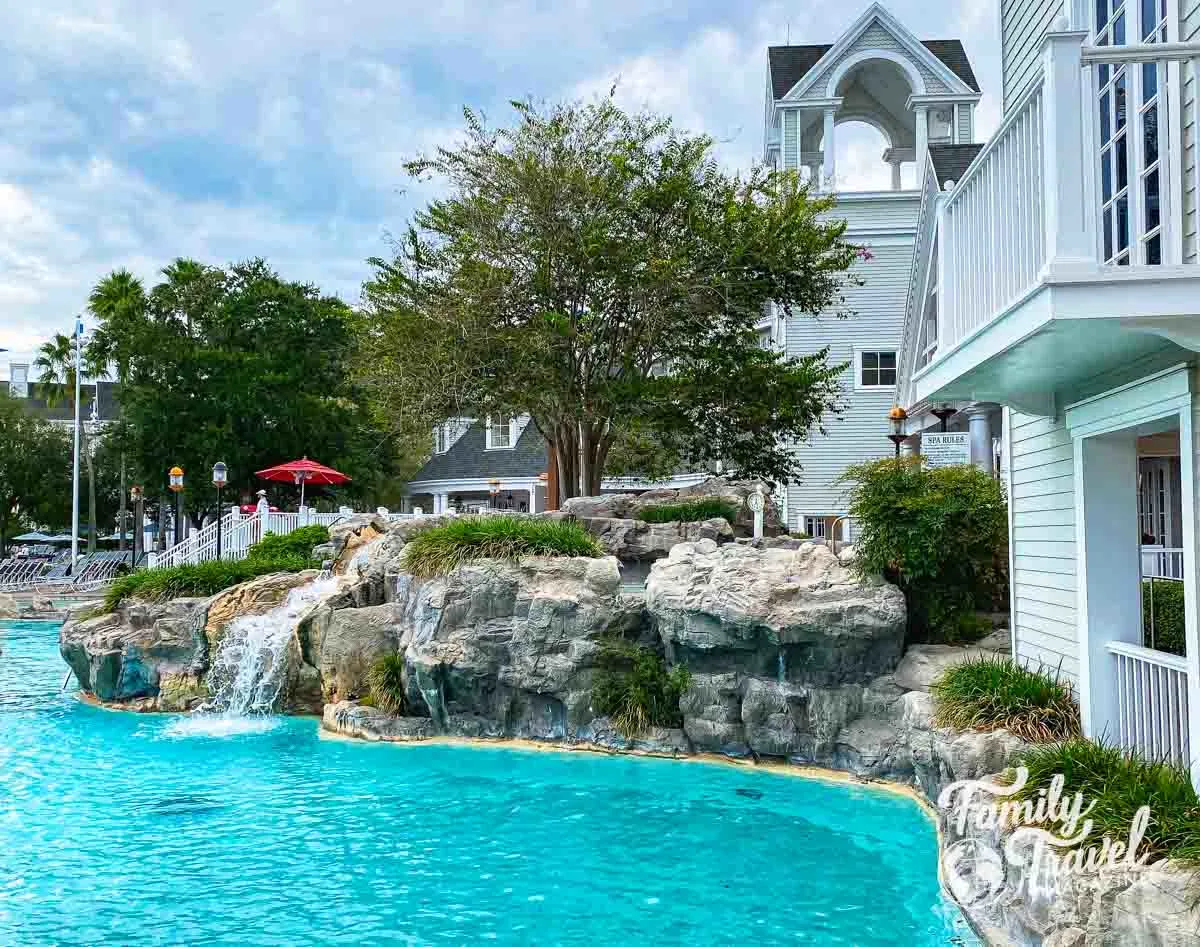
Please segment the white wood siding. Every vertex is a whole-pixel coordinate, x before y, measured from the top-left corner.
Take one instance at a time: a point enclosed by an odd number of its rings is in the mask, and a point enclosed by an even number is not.
[[[825,436],[814,430],[809,442],[795,447],[803,469],[799,483],[789,485],[787,507],[791,525],[800,526],[802,515],[833,515],[845,512],[845,488],[837,482],[850,464],[890,456],[893,449],[887,438],[887,414],[897,398],[894,390],[855,390],[853,367],[855,348],[900,351],[908,284],[912,266],[919,195],[914,193],[909,200],[840,204],[836,213],[853,219],[848,239],[868,245],[874,258],[857,266],[865,285],[847,289],[847,304],[855,314],[844,320],[832,314],[799,315],[787,320],[785,342],[788,355],[808,354],[829,345],[831,363],[850,363],[841,381],[846,407],[841,417],[827,419]],[[868,233],[855,236],[853,222],[880,228],[881,212],[887,219],[906,223],[907,233],[873,239]]]
[[[914,64],[926,83],[926,91],[930,93],[950,91],[945,83],[926,63],[914,61],[912,53],[888,30],[876,22],[865,30],[863,34],[852,44],[841,59],[843,61],[857,53],[869,49],[880,49],[896,53]],[[826,87],[830,77],[841,63],[837,62],[823,70],[819,78],[803,98],[824,98],[826,94]]]
[[[1040,66],[1043,39],[1057,19],[1065,14],[1063,0],[1001,0],[1001,34],[1003,78],[1002,82],[1004,107],[1006,111],[1028,89]]]
[[[1027,416],[1011,412],[1010,502],[1012,506],[1012,617],[1016,656],[1030,665],[1057,670],[1074,683],[1078,681],[1079,661],[1076,616],[1076,564],[1073,442],[1063,420]]]
[[[973,108],[967,105],[960,105],[958,112],[958,143],[963,144],[971,143],[974,141],[973,134]]]
[[[798,114],[792,109],[782,110],[782,137],[781,148],[784,169],[796,169],[798,162],[797,129]]]
[[[1200,241],[1197,234],[1198,224],[1196,182],[1197,136],[1197,93],[1194,63],[1184,63],[1181,67],[1181,81],[1183,85],[1182,106],[1183,189],[1183,262],[1188,263],[1200,262]],[[1184,41],[1194,41],[1200,39],[1200,0],[1180,0],[1180,14],[1181,18],[1179,38]]]

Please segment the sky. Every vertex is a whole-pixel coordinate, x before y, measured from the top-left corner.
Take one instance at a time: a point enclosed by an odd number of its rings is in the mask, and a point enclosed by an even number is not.
[[[720,161],[735,170],[760,160],[767,45],[833,42],[869,5],[863,0],[850,3],[705,0],[557,0],[517,2],[376,0],[42,0],[0,5],[0,349],[0,374],[56,331],[69,332],[94,282],[115,268],[126,267],[152,285],[159,269],[181,255],[217,265],[261,255],[286,278],[310,282],[355,304],[372,255],[388,255],[388,235],[402,230],[412,208],[430,197],[430,185],[408,181],[401,163],[455,138],[464,104],[507,122],[509,99],[561,100],[604,95],[616,82],[620,104],[670,113],[682,127],[714,136]],[[996,0],[892,0],[884,5],[919,38],[961,38],[986,95],[976,115],[979,141],[996,126],[1000,114]],[[889,181],[876,132],[839,126],[838,173],[848,187]]]

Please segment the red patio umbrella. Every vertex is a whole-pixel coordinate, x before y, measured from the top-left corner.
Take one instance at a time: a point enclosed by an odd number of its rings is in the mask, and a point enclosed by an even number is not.
[[[292,481],[300,486],[300,507],[304,506],[305,483],[310,482],[322,485],[333,485],[349,482],[351,478],[340,472],[314,461],[305,458],[272,467],[256,472],[256,476],[267,480],[283,482]]]

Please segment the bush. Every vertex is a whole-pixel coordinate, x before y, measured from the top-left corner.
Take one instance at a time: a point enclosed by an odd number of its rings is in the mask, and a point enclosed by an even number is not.
[[[404,549],[403,565],[413,576],[428,577],[447,574],[460,564],[481,559],[503,559],[516,561],[529,556],[577,556],[600,557],[605,553],[595,538],[577,523],[536,518],[499,515],[461,517],[415,535]]]
[[[1141,806],[1148,805],[1152,815],[1140,850],[1195,863],[1200,860],[1200,802],[1187,771],[1163,762],[1149,762],[1116,747],[1079,738],[1059,744],[1036,748],[1028,752],[1022,762],[1029,770],[1029,781],[1017,797],[1036,800],[1039,790],[1048,789],[1055,774],[1061,773],[1065,779],[1064,795],[1083,794],[1085,805],[1094,800],[1096,804],[1088,817],[1094,821],[1091,843],[1107,834],[1115,840],[1127,840],[1133,816]]]
[[[321,525],[309,525],[285,534],[267,533],[261,540],[249,547],[246,557],[253,560],[259,559],[274,560],[296,557],[310,559],[313,547],[327,542],[329,538],[328,527]]]
[[[1182,581],[1167,580],[1143,581],[1142,598],[1144,629],[1144,645],[1181,656],[1186,654],[1184,595],[1184,585]],[[1151,606],[1153,602],[1153,637],[1151,633]]]
[[[732,525],[735,521],[740,508],[738,503],[717,497],[698,500],[650,505],[636,512],[635,518],[649,523],[694,522],[717,518],[723,518]]]
[[[678,727],[682,725],[680,699],[690,683],[690,674],[681,664],[667,670],[664,659],[654,651],[619,639],[611,639],[602,643],[598,658],[599,670],[593,683],[592,708],[596,713],[611,717],[617,729],[630,739],[638,736],[651,726]]]
[[[937,725],[959,729],[984,730],[1006,729],[1030,742],[1044,742],[1066,739],[1080,733],[1080,712],[1069,685],[1040,671],[1032,670],[1008,658],[996,657],[970,660],[948,668],[931,687],[934,704],[934,718]]]
[[[404,685],[405,673],[405,661],[402,653],[395,653],[382,656],[373,663],[367,674],[370,699],[367,703],[393,715],[402,715],[406,712],[407,703]]]
[[[280,559],[255,559],[216,561],[158,569],[141,570],[118,578],[107,588],[102,608],[104,612],[113,612],[124,600],[132,598],[151,601],[162,601],[181,597],[208,596],[262,575],[280,572],[297,572],[320,566],[311,560],[294,556]]]
[[[1007,598],[1007,509],[1002,484],[974,466],[953,466],[924,471],[920,458],[899,458],[849,467],[841,480],[850,485],[849,512],[857,526],[855,567],[865,574],[881,574],[905,591],[909,614],[909,639],[952,643],[975,640],[990,629],[976,617],[976,610],[1002,607]]]

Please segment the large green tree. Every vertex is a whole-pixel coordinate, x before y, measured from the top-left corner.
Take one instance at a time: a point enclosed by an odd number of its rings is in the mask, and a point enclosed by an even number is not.
[[[167,468],[177,463],[184,468],[191,510],[210,508],[216,499],[208,480],[214,463],[223,460],[229,467],[229,502],[261,486],[253,471],[308,455],[355,478],[346,495],[373,499],[390,474],[393,456],[388,438],[373,426],[351,371],[358,317],[346,304],[310,285],[284,280],[261,259],[219,268],[180,258],[163,270],[161,281],[147,291],[120,270],[103,280],[90,297],[90,307],[100,322],[88,352],[93,361],[116,368],[122,417],[113,436],[115,445],[126,453],[133,472],[151,491],[165,484]]]
[[[627,113],[608,101],[541,108],[516,102],[514,124],[493,130],[468,110],[463,143],[408,165],[411,175],[438,178],[446,194],[417,212],[390,260],[371,260],[375,273],[363,289],[368,321],[366,378],[376,403],[395,426],[407,430],[450,415],[503,417],[527,412],[555,451],[562,497],[596,492],[615,445],[624,465],[647,447],[698,465],[721,459],[744,474],[788,482],[800,472],[789,443],[804,439],[838,403],[840,365],[828,364],[826,350],[793,359],[761,344],[758,326],[771,302],[790,314],[842,311],[858,249],[843,239],[845,223],[830,218],[831,199],[814,197],[795,175],[758,168],[739,178],[723,171],[714,159],[712,139],[679,133],[666,118]]]
[[[24,410],[20,402],[0,389],[0,557],[4,556],[13,525],[59,527],[70,514],[71,464],[71,445],[66,432]]]

